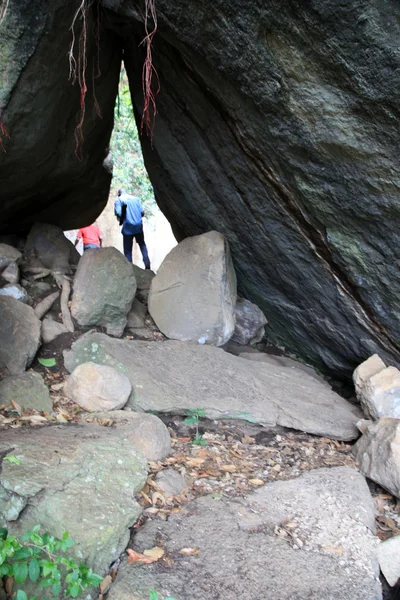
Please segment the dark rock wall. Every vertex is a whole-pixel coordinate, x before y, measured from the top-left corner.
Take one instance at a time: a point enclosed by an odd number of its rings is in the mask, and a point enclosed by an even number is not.
[[[112,32],[101,30],[101,42],[98,48],[93,22],[96,17],[95,11],[88,12],[89,30],[87,53],[87,91],[83,132],[84,139],[79,160],[75,154],[74,132],[79,111],[80,91],[78,84],[73,85],[69,77],[68,53],[72,39],[71,26],[75,13],[81,2],[77,0],[11,0],[3,4],[7,8],[0,28],[0,107],[3,111],[3,123],[11,137],[2,136],[4,149],[0,148],[0,232],[20,231],[27,230],[34,220],[48,221],[67,229],[91,223],[107,202],[111,173],[102,164],[108,153],[108,146],[113,124],[113,111],[119,78],[122,45]],[[98,117],[95,110],[95,96],[99,102],[102,118]],[[75,30],[78,38],[82,22],[78,17]],[[78,58],[79,39],[75,41],[75,58]]]
[[[376,351],[395,363],[400,357],[399,284],[399,130],[400,4],[393,2],[319,0],[300,2],[293,0],[215,0],[211,1],[157,0],[159,29],[154,44],[154,62],[162,84],[152,149],[147,138],[143,139],[145,158],[158,201],[179,238],[213,229],[225,232],[231,245],[241,293],[261,306],[269,320],[269,336],[308,360],[339,374],[349,373],[359,361]],[[140,90],[141,58],[127,51],[132,90],[138,114],[143,103]],[[119,12],[140,23],[140,13],[134,14],[136,3],[124,2]],[[137,48],[143,26],[138,25],[138,31],[125,46]]]

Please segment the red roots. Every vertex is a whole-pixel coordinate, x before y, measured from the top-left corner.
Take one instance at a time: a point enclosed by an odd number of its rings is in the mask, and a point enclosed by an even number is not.
[[[153,38],[157,30],[157,18],[155,6],[155,0],[145,0],[145,29],[146,35],[142,42],[146,47],[146,56],[143,67],[142,76],[142,85],[144,98],[143,109],[141,124],[141,134],[145,125],[148,134],[152,140],[156,114],[157,114],[156,97],[159,92],[160,88],[158,75],[152,61],[152,50],[151,46]],[[152,85],[153,73],[156,77],[157,89],[153,92]],[[153,28],[150,32],[148,27],[149,15],[153,22]]]

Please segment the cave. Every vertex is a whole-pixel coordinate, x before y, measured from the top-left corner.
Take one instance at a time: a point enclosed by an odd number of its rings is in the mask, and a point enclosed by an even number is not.
[[[344,379],[363,360],[376,352],[389,364],[400,365],[399,277],[400,247],[398,243],[399,201],[398,161],[400,96],[398,40],[400,32],[400,6],[393,0],[384,3],[365,0],[269,0],[202,0],[156,0],[157,29],[152,40],[153,84],[159,82],[154,129],[140,133],[143,154],[158,205],[170,222],[177,240],[213,230],[223,233],[228,239],[238,279],[238,293],[261,307],[268,320],[267,340],[326,372]],[[140,129],[143,107],[142,74],[146,58],[145,27],[147,0],[1,0],[0,11],[0,235],[25,234],[36,221],[52,223],[66,230],[91,223],[105,207],[113,174],[108,150],[122,60],[128,73],[135,118]],[[150,16],[146,24],[152,31],[155,24]]]

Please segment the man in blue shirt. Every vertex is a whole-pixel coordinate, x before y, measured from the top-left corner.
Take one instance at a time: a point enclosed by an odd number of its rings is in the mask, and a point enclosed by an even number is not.
[[[150,262],[147,249],[144,238],[142,217],[145,215],[140,202],[140,199],[126,193],[121,188],[118,192],[118,197],[115,201],[114,206],[114,211],[122,227],[124,254],[128,261],[132,263],[132,255],[133,241],[135,238],[139,245],[142,255],[144,264],[146,269],[150,269]]]

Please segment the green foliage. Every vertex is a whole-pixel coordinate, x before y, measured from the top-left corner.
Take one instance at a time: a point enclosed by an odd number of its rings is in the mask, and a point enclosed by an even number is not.
[[[21,462],[16,456],[12,455],[8,455],[3,458],[3,461],[6,461],[12,464],[20,465],[21,463]]]
[[[194,409],[188,409],[189,416],[183,421],[187,424],[192,424],[196,425],[196,430],[195,437],[192,443],[196,445],[206,445],[206,440],[204,440],[202,436],[199,432],[199,427],[200,419],[206,416],[204,409],[198,408]]]
[[[46,359],[42,358],[38,358],[38,362],[42,365],[46,367],[51,367],[56,366],[56,360],[53,358]]]
[[[75,598],[84,592],[89,587],[99,585],[102,580],[101,576],[95,574],[85,564],[79,563],[64,553],[74,544],[66,531],[60,540],[47,533],[41,533],[39,524],[30,531],[26,531],[24,535],[19,539],[15,536],[9,534],[7,529],[0,527],[0,577],[13,577],[16,584],[20,585],[29,580],[34,583],[38,582],[41,588],[50,587],[54,597],[59,598],[62,588],[65,587],[65,597]],[[39,600],[36,596],[29,599],[25,591],[18,589],[15,600]]]
[[[114,120],[114,127],[111,139],[111,150],[114,162],[112,192],[116,196],[119,188],[139,197],[145,210],[147,216],[151,215],[153,210],[156,205],[152,186],[145,168],[138,133],[134,116],[129,87],[125,71],[121,71],[119,93],[115,109]]]
[[[162,600],[154,588],[149,591],[149,600]],[[167,597],[163,600],[175,600],[175,598],[171,597]]]

